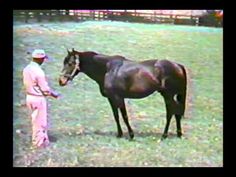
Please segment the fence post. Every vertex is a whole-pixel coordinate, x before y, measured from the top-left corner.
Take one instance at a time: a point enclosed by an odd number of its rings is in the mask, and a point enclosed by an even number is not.
[[[38,22],[41,22],[42,21],[41,17],[41,13],[38,9],[36,12],[35,10],[35,15]]]
[[[92,11],[92,15],[91,13],[92,17],[92,20],[96,19],[95,18],[95,13],[93,9]]]
[[[25,12],[25,23],[28,23],[29,17],[29,11],[27,9]]]
[[[199,26],[199,17],[196,17],[195,24],[197,26]]]
[[[98,13],[98,21],[100,21],[100,10]]]
[[[154,21],[156,24],[156,11],[154,9]]]

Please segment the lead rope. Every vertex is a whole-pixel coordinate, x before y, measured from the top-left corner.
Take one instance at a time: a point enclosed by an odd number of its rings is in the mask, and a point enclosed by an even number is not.
[[[85,103],[86,103],[86,92],[85,83],[83,81],[83,88],[84,92],[83,96],[84,94],[84,99],[83,99]],[[83,114],[83,116],[86,120],[86,112],[85,114],[86,111],[84,109]],[[86,105],[88,104],[84,104]],[[85,106],[85,108],[86,108],[86,107]]]
[[[82,111],[82,115],[81,113],[82,117],[82,121],[84,119],[87,119],[86,112],[87,112],[86,109],[87,109],[86,104],[87,106],[86,101],[86,86],[83,80],[82,86],[84,94],[83,95],[83,104],[84,102],[83,106],[85,106],[81,108],[83,108]],[[86,129],[83,125],[84,124],[81,124],[82,128],[82,134],[86,135],[87,134],[87,130]]]

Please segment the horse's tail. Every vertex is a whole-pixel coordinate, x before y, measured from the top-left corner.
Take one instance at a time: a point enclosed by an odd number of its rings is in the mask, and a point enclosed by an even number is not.
[[[182,106],[182,108],[181,112],[183,116],[184,116],[186,104],[186,100],[187,86],[187,75],[185,67],[183,65],[179,65],[181,68],[183,72],[183,85],[182,89],[183,88],[181,93],[177,95],[177,99],[179,103],[180,102]]]

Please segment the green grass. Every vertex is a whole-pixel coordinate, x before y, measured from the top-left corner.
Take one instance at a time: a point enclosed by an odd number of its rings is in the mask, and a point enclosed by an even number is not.
[[[13,85],[14,89],[13,146],[13,166],[60,166],[64,167],[83,166],[139,166],[172,167],[223,166],[223,63],[223,30],[218,28],[133,23],[113,22],[85,22],[81,23],[63,23],[17,24],[13,25],[13,66],[14,72]],[[169,131],[169,138],[164,141],[159,141],[165,125],[165,108],[163,99],[160,94],[156,93],[144,99],[126,100],[129,118],[135,134],[135,141],[129,141],[126,127],[121,119],[122,127],[124,131],[124,138],[116,139],[116,126],[108,100],[100,95],[98,85],[82,73],[68,86],[61,88],[58,84],[58,78],[66,52],[66,48],[73,48],[81,51],[90,50],[109,55],[121,55],[137,61],[148,59],[168,59],[181,63],[188,68],[188,95],[186,117],[181,121],[184,134],[182,139],[176,138],[176,130],[175,119],[172,119]],[[39,47],[44,49],[53,58],[52,62],[46,63],[42,66],[52,87],[63,95],[63,99],[59,100],[48,99],[49,107],[50,134],[55,139],[47,149],[31,149],[31,122],[25,104],[25,95],[22,83],[22,69],[30,62],[30,58],[25,51]],[[19,135],[16,130],[22,130]]]

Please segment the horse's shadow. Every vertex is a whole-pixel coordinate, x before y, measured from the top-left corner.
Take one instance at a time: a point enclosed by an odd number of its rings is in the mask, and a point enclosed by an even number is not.
[[[137,131],[135,132],[134,130],[134,140],[135,138],[136,137],[141,138],[154,137],[158,139],[158,138],[162,139],[161,138],[163,134],[162,132],[148,131]],[[116,135],[117,135],[115,131],[95,131],[90,133],[93,134],[101,136],[116,137]],[[171,132],[169,132],[168,137],[168,138],[172,138],[176,137],[176,134]],[[129,139],[129,135],[128,132],[123,132],[123,138],[125,138]]]
[[[109,137],[116,138],[117,133],[114,131],[103,131],[97,130],[93,131],[87,130],[79,133],[74,132],[70,132],[70,134],[66,133],[66,132],[62,134],[65,136],[75,137],[82,136],[92,136],[97,135],[103,137]],[[144,138],[153,137],[156,139],[161,139],[162,135],[162,132],[148,131],[134,131],[134,140],[136,140],[135,137],[138,138]],[[57,140],[60,136],[59,134],[49,134],[49,138],[51,142],[56,142]],[[176,137],[176,134],[171,132],[169,132],[168,137],[168,139],[172,138],[171,139]],[[123,137],[121,138],[129,139],[129,135],[128,132],[123,132]]]

